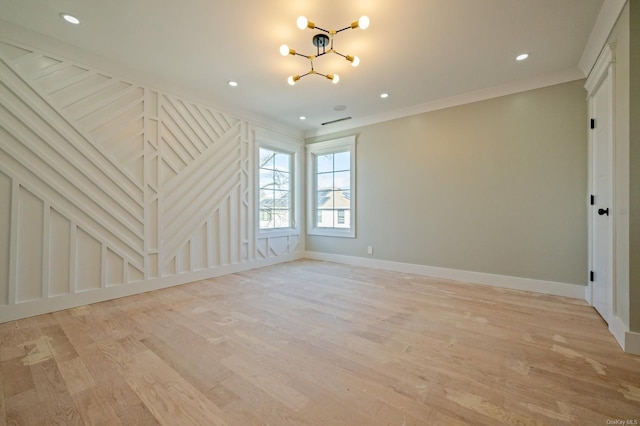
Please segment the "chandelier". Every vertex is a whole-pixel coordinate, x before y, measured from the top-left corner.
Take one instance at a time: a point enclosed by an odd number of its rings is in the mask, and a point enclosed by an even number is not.
[[[318,27],[304,16],[300,16],[297,20],[297,25],[299,29],[303,30],[307,28],[312,29],[316,29],[323,32],[313,36],[312,42],[316,49],[316,55],[303,55],[290,48],[284,44],[280,47],[280,52],[282,56],[300,56],[308,59],[310,63],[310,70],[305,74],[289,76],[287,81],[291,85],[295,85],[297,81],[306,76],[312,74],[320,75],[330,80],[335,84],[339,82],[339,78],[338,74],[324,74],[315,70],[314,65],[314,60],[329,53],[333,53],[338,55],[350,62],[353,67],[358,67],[360,60],[357,56],[345,55],[339,52],[334,49],[334,36],[339,33],[346,30],[360,28],[364,30],[369,27],[370,22],[368,16],[363,16],[346,27],[339,30],[328,30]]]

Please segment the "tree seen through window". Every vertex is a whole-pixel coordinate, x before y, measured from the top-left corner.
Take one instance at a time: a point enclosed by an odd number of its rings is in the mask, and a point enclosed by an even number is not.
[[[292,154],[282,152],[266,148],[260,148],[259,153],[259,181],[260,229],[267,229],[288,228],[292,227],[292,185],[291,181],[292,171]]]

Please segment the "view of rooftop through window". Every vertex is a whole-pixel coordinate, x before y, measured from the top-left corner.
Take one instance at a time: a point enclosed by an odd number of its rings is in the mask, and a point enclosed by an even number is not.
[[[320,155],[316,156],[316,197],[317,202],[316,207],[318,212],[317,217],[317,227],[326,228],[349,228],[351,225],[351,218],[350,214],[351,208],[351,155],[350,151],[346,151]]]

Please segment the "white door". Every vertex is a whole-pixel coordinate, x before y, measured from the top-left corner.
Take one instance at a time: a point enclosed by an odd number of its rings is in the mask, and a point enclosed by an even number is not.
[[[612,118],[612,77],[609,69],[599,85],[591,95],[590,100],[591,124],[590,157],[591,161],[590,186],[591,192],[590,221],[591,292],[592,304],[608,324],[612,315],[613,301],[613,286],[612,261],[613,239],[612,183],[613,161]]]

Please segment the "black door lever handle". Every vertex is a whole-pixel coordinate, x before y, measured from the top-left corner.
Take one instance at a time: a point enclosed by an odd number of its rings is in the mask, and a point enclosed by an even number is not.
[[[600,208],[599,210],[598,208],[598,214],[601,215],[607,215],[608,217],[609,213],[609,208],[604,209]]]

